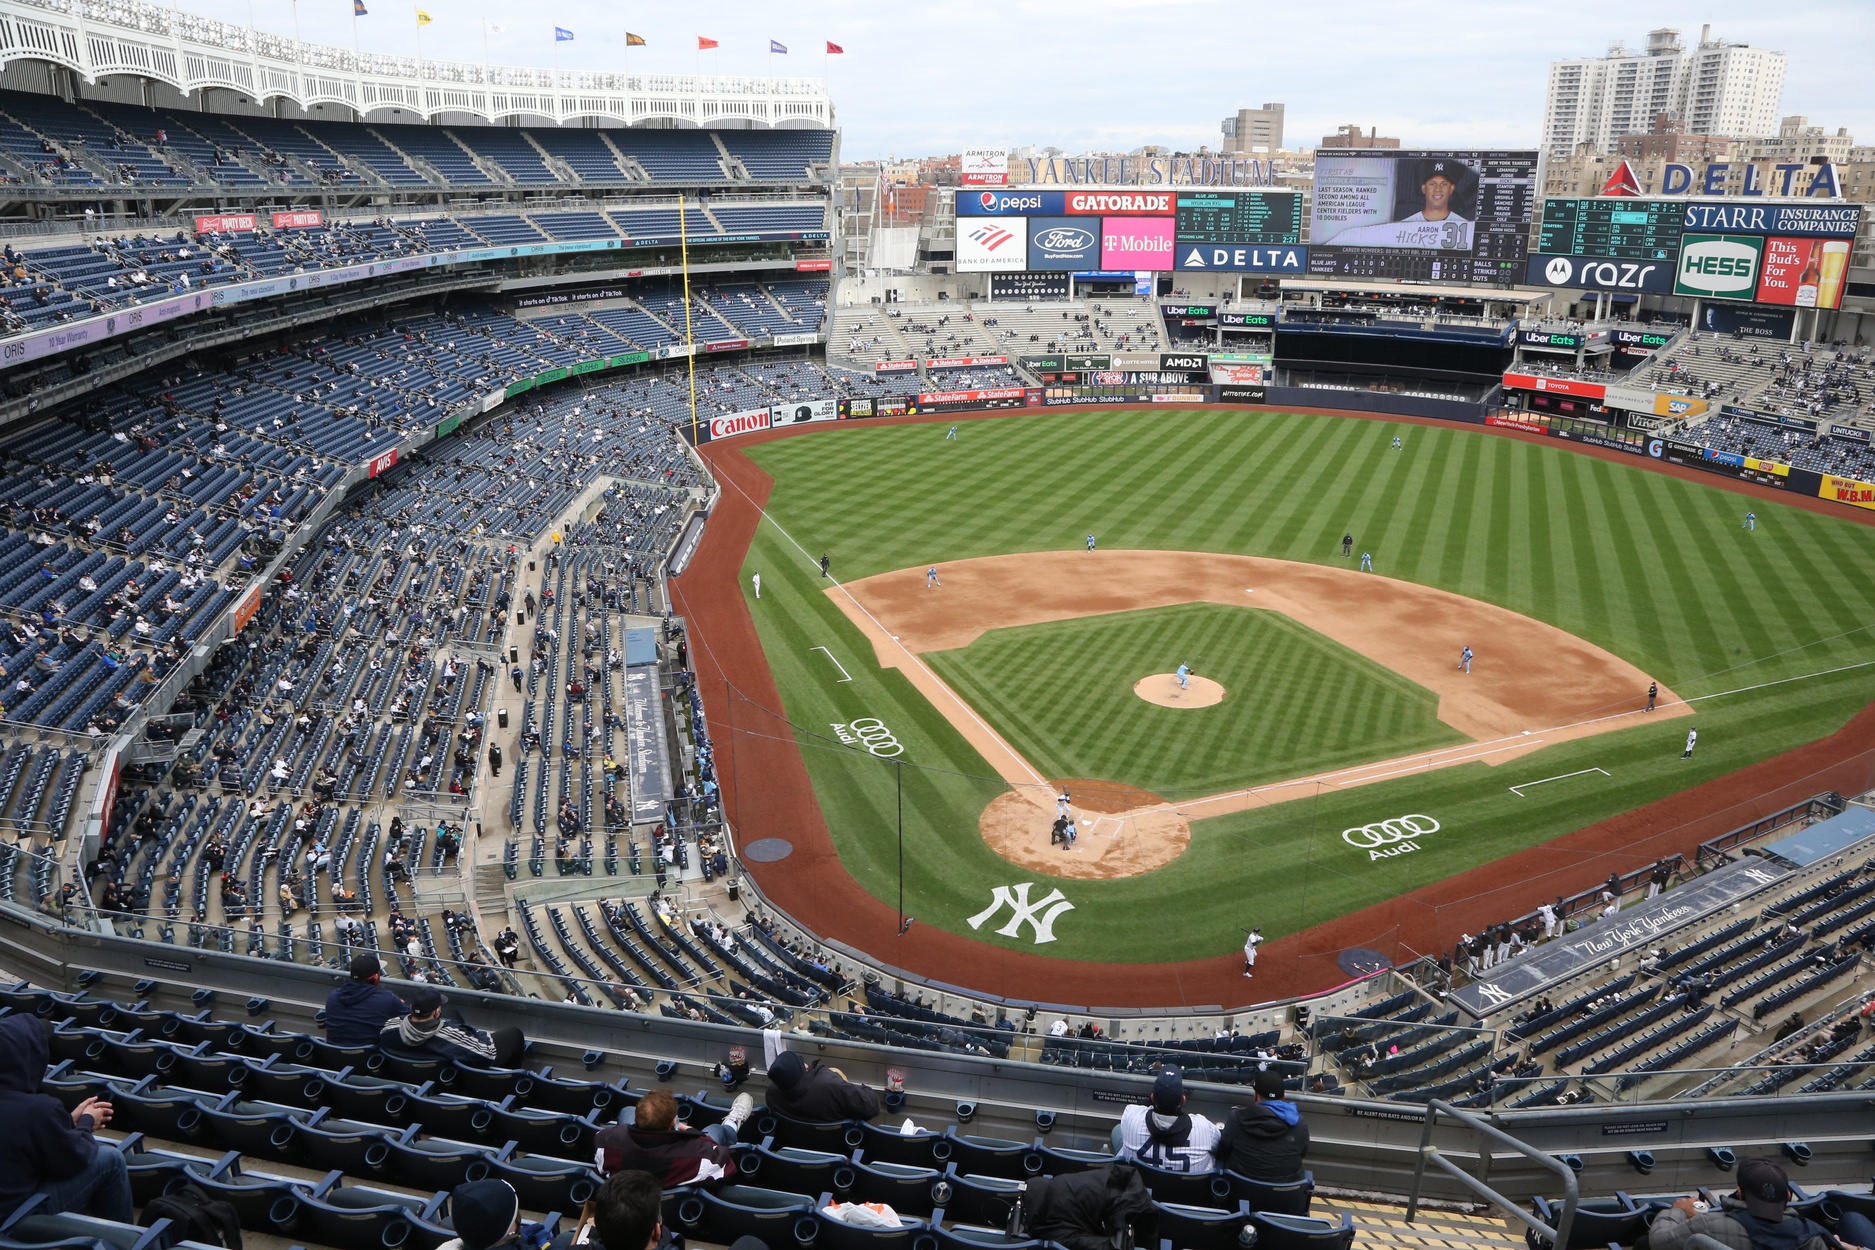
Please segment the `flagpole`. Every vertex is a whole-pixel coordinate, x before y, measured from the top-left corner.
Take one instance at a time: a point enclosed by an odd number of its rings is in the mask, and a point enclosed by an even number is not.
[[[423,58],[421,30],[423,25],[420,9],[413,5],[413,13],[416,17],[416,39],[418,58],[420,62]],[[421,70],[419,66],[418,75],[421,78]]]
[[[680,239],[680,253],[685,309],[685,328],[688,366],[689,392],[692,430],[692,446],[697,446],[698,425],[695,378],[694,337],[692,321],[691,300],[687,245],[687,209],[684,194],[679,193]]]

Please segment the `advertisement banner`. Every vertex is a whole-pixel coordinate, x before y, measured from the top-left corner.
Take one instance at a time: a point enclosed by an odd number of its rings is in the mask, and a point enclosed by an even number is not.
[[[1603,403],[1630,412],[1673,417],[1695,416],[1704,413],[1710,405],[1705,401],[1682,395],[1657,392],[1643,388],[1613,385],[1606,387]]]
[[[1210,377],[1213,383],[1251,386],[1260,386],[1266,383],[1268,379],[1265,367],[1260,364],[1220,364],[1214,362],[1210,368]]]
[[[1100,235],[1099,222],[1063,217],[1029,217],[1028,222],[1029,236],[1028,261],[1030,270],[1076,272],[1090,269],[1100,263]]]
[[[194,229],[197,235],[212,233],[237,233],[254,231],[258,225],[255,214],[224,214],[216,215],[197,216],[194,220]]]
[[[265,587],[264,581],[254,584],[235,604],[231,610],[230,625],[230,634],[238,634],[253,618],[261,604]]]
[[[771,409],[761,408],[711,418],[707,424],[709,441],[771,428]]]
[[[1840,305],[1850,246],[1848,241],[1790,237],[1771,237],[1766,239],[1763,260],[1756,293],[1757,303],[1832,309]]]
[[[620,354],[608,358],[608,366],[614,368],[647,363],[650,358],[649,353],[640,351]]]
[[[875,363],[875,373],[899,373],[916,372],[918,368],[917,360],[905,360],[901,361],[880,361]]]
[[[273,212],[271,220],[275,229],[284,229],[318,228],[323,225],[323,216],[319,210],[294,210],[294,211]]]
[[[836,420],[838,416],[836,400],[803,400],[771,407],[770,428],[806,423]]]
[[[1108,217],[1101,217],[1101,265],[1105,268],[1164,271],[1172,268],[1174,256],[1173,226],[1170,217]]]
[[[810,345],[819,341],[819,335],[814,333],[775,334],[771,340],[774,346]]]
[[[710,353],[744,349],[750,346],[748,339],[732,339],[705,343],[704,348],[705,352]]]
[[[956,212],[959,217],[986,216],[1058,216],[1064,213],[1065,193],[1060,191],[1019,190],[1015,191],[985,191],[978,192],[960,192],[956,197]]]
[[[1175,246],[1176,269],[1180,271],[1287,274],[1302,275],[1308,271],[1308,250],[1307,246],[1269,245],[1196,244],[1180,241]]]
[[[926,362],[928,368],[964,368],[982,366],[993,366],[1008,365],[1009,357],[1005,355],[952,358],[935,358]]]
[[[1750,300],[1755,290],[1765,242],[1762,236],[1698,234],[1688,233],[1683,238],[1676,274],[1675,294],[1732,300]]]
[[[797,260],[794,267],[797,272],[829,272],[832,267],[832,259],[810,259],[808,260]]]
[[[1275,313],[1261,313],[1251,314],[1220,312],[1217,319],[1220,328],[1274,329],[1278,321]]]
[[[368,477],[374,478],[387,472],[398,463],[398,449],[392,449],[371,460],[368,464],[367,469]]]
[[[1261,385],[1248,385],[1226,384],[1217,387],[1217,402],[1222,403],[1251,404],[1262,404],[1267,402],[1267,389]]]
[[[1698,328],[1709,332],[1790,341],[1795,323],[1795,310],[1785,308],[1707,304],[1701,308]]]
[[[1567,289],[1642,293],[1666,293],[1671,290],[1674,266],[1671,260],[1616,259],[1577,255],[1532,254],[1527,260],[1526,281],[1532,284]]]
[[[1627,329],[1616,327],[1612,333],[1612,341],[1619,348],[1632,354],[1649,354],[1653,351],[1663,347],[1674,337],[1674,331],[1660,332]]]
[[[995,186],[1006,186],[1008,182],[1008,152],[1007,148],[971,147],[963,150],[960,166],[960,184],[966,187]]]
[[[1065,193],[1065,212],[1070,215],[1174,216],[1176,209],[1176,194],[1171,192],[1127,191],[1070,191]],[[1171,237],[1171,226],[1166,233]]]
[[[435,436],[440,439],[452,433],[461,426],[465,418],[466,413],[458,412],[438,423],[435,429]]]
[[[1776,204],[1755,204],[1735,199],[1721,201],[1689,202],[1684,205],[1684,229],[1694,231],[1790,236],[1801,235],[1854,239],[1860,224],[1861,204],[1784,205]]]
[[[1506,372],[1503,376],[1503,384],[1507,387],[1569,396],[1601,401],[1605,398],[1607,388],[1604,384],[1592,383],[1546,375]]]
[[[1875,484],[1833,475],[1823,474],[1819,497],[1859,508],[1875,510]]]
[[[1510,428],[1537,434],[1545,434],[1549,432],[1549,426],[1539,417],[1534,416],[1526,417],[1510,414],[1488,414],[1485,419],[1486,426]]]
[[[921,393],[916,397],[920,405],[928,407],[955,406],[995,400],[1020,399],[1024,389],[1019,387],[980,389]]]
[[[1064,300],[1069,296],[1070,274],[1057,272],[1032,272],[1036,260],[1031,247],[1031,271],[1016,273],[993,273],[988,276],[990,299],[1037,300]]]
[[[1202,373],[1208,368],[1209,363],[1206,353],[1199,351],[1193,352],[1163,352],[1159,354],[1158,367],[1161,372],[1182,372]]]
[[[871,418],[874,414],[874,401],[869,398],[854,398],[838,400],[838,415],[841,420]]]
[[[1583,345],[1583,336],[1571,333],[1525,330],[1518,333],[1518,342],[1524,346],[1558,348],[1573,350]]]
[[[1871,436],[1869,431],[1844,425],[1835,425],[1830,429],[1829,436],[1843,441],[1867,445],[1871,442]]]
[[[1020,271],[1028,269],[1027,254],[1028,232],[1025,220],[997,221],[992,220],[976,223],[959,223],[955,264],[957,272]]]

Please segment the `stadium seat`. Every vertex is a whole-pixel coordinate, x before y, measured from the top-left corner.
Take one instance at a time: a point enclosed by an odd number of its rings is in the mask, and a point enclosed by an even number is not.
[[[817,1250],[914,1250],[936,1250],[936,1242],[929,1232],[927,1223],[900,1215],[900,1227],[896,1229],[881,1229],[849,1224],[830,1217],[820,1219],[818,1235],[814,1244]]]
[[[124,1155],[132,1187],[133,1200],[140,1206],[174,1187],[208,1175],[216,1165],[212,1160],[147,1147],[142,1134],[130,1134],[117,1144]]]
[[[1344,1214],[1339,1223],[1323,1219],[1253,1211],[1249,1213],[1250,1224],[1257,1234],[1256,1247],[1260,1250],[1348,1250],[1356,1233],[1351,1217]]]
[[[1267,1182],[1255,1180],[1227,1169],[1220,1174],[1229,1187],[1228,1199],[1231,1204],[1241,1204],[1253,1211],[1302,1216],[1309,1216],[1314,1186],[1313,1172],[1305,1172],[1298,1180],[1287,1182]]]
[[[517,1155],[507,1149],[489,1159],[490,1176],[510,1183],[520,1196],[524,1208],[531,1210],[578,1210],[585,1204],[601,1181],[588,1165],[566,1159],[530,1154]]]
[[[740,1134],[746,1141],[759,1142],[772,1140],[774,1144],[831,1152],[845,1152],[860,1144],[858,1140],[849,1142],[849,1132],[857,1139],[859,1134],[852,1122],[842,1121],[819,1123],[793,1119],[762,1104],[745,1122]]]
[[[738,1173],[751,1184],[798,1192],[831,1193],[843,1199],[856,1182],[855,1169],[846,1155],[791,1147],[776,1147],[766,1143],[756,1146],[738,1146],[736,1156]]]
[[[684,1195],[674,1203],[676,1229],[695,1239],[727,1245],[744,1236],[756,1237],[772,1248],[810,1244],[819,1232],[815,1198],[807,1196],[742,1185],[726,1185],[716,1190],[702,1189],[672,1191]]]
[[[1155,1200],[1199,1207],[1214,1206],[1234,1206],[1227,1177],[1219,1171],[1192,1173],[1167,1170],[1136,1159],[1133,1163]]]
[[[496,1152],[493,1148],[478,1144],[437,1137],[419,1137],[414,1127],[389,1142],[390,1168],[398,1183],[413,1188],[435,1191],[452,1189],[461,1184],[485,1178],[489,1172],[491,1159]]]
[[[931,1230],[936,1239],[938,1250],[1041,1250],[1045,1246],[1054,1244],[1031,1239],[1011,1237],[1002,1230],[965,1225],[943,1226],[933,1221]]]
[[[330,1189],[319,1195],[309,1193],[299,1196],[300,1212],[305,1221],[309,1239],[350,1250],[396,1250],[410,1240],[414,1221],[431,1216],[442,1204],[446,1196],[440,1193],[428,1200],[384,1190],[355,1186]]]
[[[1613,1243],[1631,1246],[1646,1229],[1646,1214],[1624,1198],[1582,1200],[1578,1203],[1568,1242],[1561,1250],[1584,1250]],[[1553,1228],[1558,1227],[1561,1210],[1539,1195],[1533,1201],[1533,1209],[1538,1218]],[[1532,1230],[1526,1230],[1526,1241],[1531,1250],[1551,1250],[1553,1243]]]
[[[895,1164],[925,1168],[942,1166],[936,1152],[936,1147],[944,1141],[943,1134],[921,1129],[909,1134],[867,1122],[860,1122],[857,1127],[857,1149],[872,1163],[889,1162]],[[842,1141],[842,1149],[846,1143],[845,1138],[855,1134],[845,1134]]]
[[[1006,1223],[1013,1207],[1024,1190],[1025,1182],[1017,1179],[986,1175],[959,1174],[953,1164],[941,1183],[933,1188],[933,1196],[950,1217],[969,1223],[998,1226]]]
[[[1158,1245],[1164,1250],[1169,1246],[1173,1250],[1238,1250],[1240,1233],[1248,1222],[1249,1213],[1241,1209],[1233,1210],[1155,1201],[1153,1205],[1157,1218]]]
[[[855,1176],[849,1197],[854,1202],[884,1202],[900,1212],[928,1216],[937,1206],[933,1191],[944,1175],[934,1169],[881,1161],[873,1162],[865,1160],[862,1152],[856,1152],[851,1160]]]
[[[945,1131],[943,1143],[950,1148],[946,1159],[958,1172],[1019,1178],[1038,1175],[1043,1171],[1044,1161],[1039,1141],[1025,1142],[960,1133],[953,1127]]]
[[[86,1242],[112,1250],[167,1250],[179,1241],[178,1231],[165,1219],[148,1228],[75,1214],[45,1213],[41,1210],[47,1203],[45,1196],[36,1194],[24,1201],[0,1226],[0,1237],[16,1244],[36,1246],[51,1243]]]

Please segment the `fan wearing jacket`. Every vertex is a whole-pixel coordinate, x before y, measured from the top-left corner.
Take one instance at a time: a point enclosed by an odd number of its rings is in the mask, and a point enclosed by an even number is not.
[[[1284,1080],[1279,1071],[1259,1070],[1254,1081],[1254,1104],[1234,1107],[1224,1126],[1217,1148],[1217,1156],[1225,1168],[1254,1180],[1280,1184],[1300,1178],[1310,1141],[1308,1126],[1302,1119],[1298,1107],[1284,1097]]]
[[[90,1097],[69,1112],[56,1097],[39,1092],[50,1054],[45,1025],[35,1017],[16,1013],[0,1019],[0,1120],[8,1130],[0,1136],[0,1221],[37,1193],[47,1196],[42,1213],[83,1214],[125,1223],[133,1221],[132,1196],[125,1159],[116,1145],[97,1140],[93,1132],[111,1122],[112,1104]]]
[[[595,1166],[605,1177],[626,1170],[647,1172],[658,1178],[664,1189],[724,1180],[737,1174],[730,1150],[754,1103],[747,1093],[738,1096],[725,1120],[697,1131],[677,1119],[677,1102],[669,1089],[655,1089],[637,1101],[631,1123],[620,1122],[601,1131],[595,1138]]]

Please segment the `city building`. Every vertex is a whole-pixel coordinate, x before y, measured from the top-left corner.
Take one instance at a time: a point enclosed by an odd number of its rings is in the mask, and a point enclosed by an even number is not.
[[[1542,144],[1553,155],[1568,156],[1584,143],[1597,153],[1613,152],[1621,136],[1648,132],[1661,114],[1683,125],[1688,135],[1724,135],[1734,137],[1775,136],[1786,63],[1783,53],[1713,39],[1706,26],[1695,49],[1685,50],[1676,29],[1660,28],[1649,32],[1646,48],[1637,52],[1615,42],[1604,56],[1561,60],[1550,64]]]
[[[1221,126],[1224,142],[1222,150],[1225,154],[1276,153],[1283,147],[1285,105],[1281,103],[1265,103],[1258,109],[1240,109],[1234,116],[1224,119]]]
[[[1645,134],[1629,134],[1618,137],[1614,155],[1637,163],[1651,160],[1699,165],[1727,158],[1733,142],[1729,137],[1688,133],[1685,123],[1666,113],[1658,113],[1651,128]]]
[[[1382,137],[1378,135],[1376,126],[1364,134],[1357,124],[1340,125],[1335,134],[1323,137],[1319,146],[1323,148],[1370,149],[1399,149],[1402,143],[1398,137]]]

